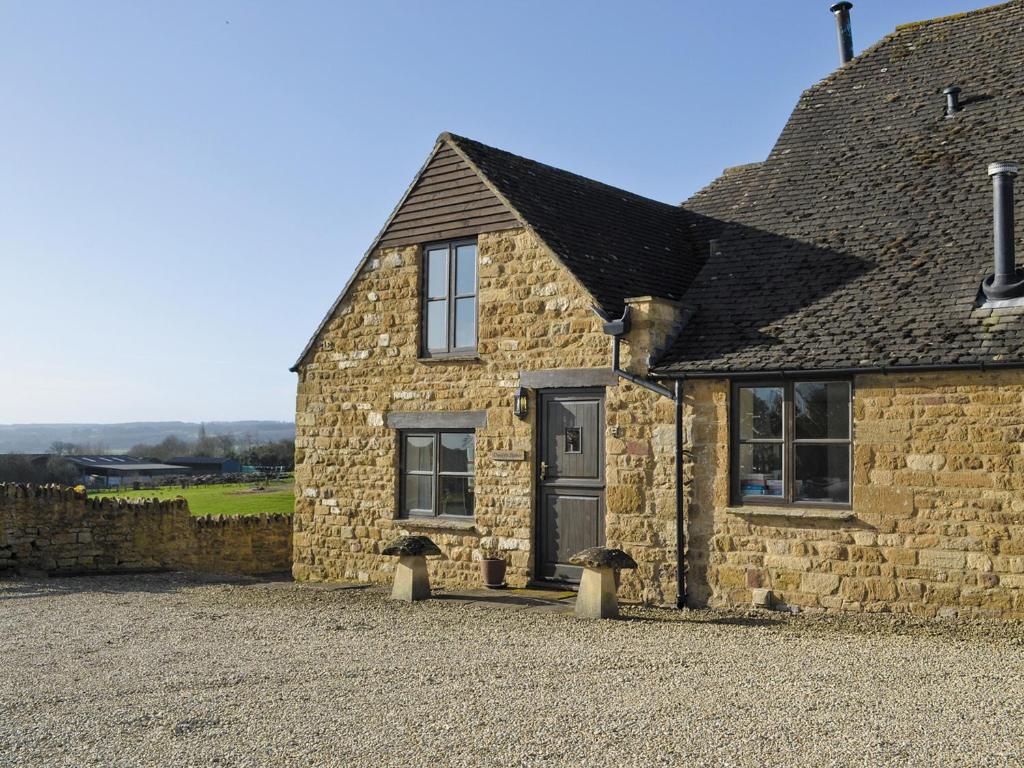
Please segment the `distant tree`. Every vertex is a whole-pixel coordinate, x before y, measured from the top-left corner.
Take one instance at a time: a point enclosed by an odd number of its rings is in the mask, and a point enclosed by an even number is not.
[[[130,455],[156,459],[164,461],[177,456],[193,455],[193,445],[175,436],[171,435],[164,438],[161,442],[154,445],[150,444],[139,444],[132,446],[129,450]]]
[[[251,447],[242,454],[242,459],[245,464],[264,468],[277,467],[287,470],[294,470],[294,440],[284,439]]]
[[[233,457],[235,453],[235,440],[234,435],[227,433],[219,435],[209,435],[201,423],[197,441],[193,446],[191,455],[202,456]]]
[[[223,457],[235,458],[237,456],[236,445],[236,440],[232,434],[228,433],[214,437],[217,447],[215,455]]]
[[[73,455],[79,453],[79,450],[77,445],[73,443],[61,441],[54,441],[49,447],[47,453],[53,454],[58,456]]]
[[[45,479],[42,481],[48,483],[56,483],[62,485],[73,485],[77,484],[81,473],[77,467],[69,462],[57,456],[51,456],[47,460],[43,470]]]
[[[59,456],[39,457],[31,457],[20,454],[0,454],[0,482],[10,482],[44,484],[55,483],[66,485],[73,485],[78,481],[79,471],[69,462]]]
[[[101,455],[109,453],[109,446],[99,441],[91,443],[70,444],[70,450],[67,455]]]

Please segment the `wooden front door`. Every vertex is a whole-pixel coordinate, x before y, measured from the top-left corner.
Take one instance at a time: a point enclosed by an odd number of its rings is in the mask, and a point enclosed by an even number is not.
[[[541,391],[538,398],[539,433],[538,458],[538,537],[537,576],[542,580],[579,581],[581,568],[569,565],[569,557],[585,548],[602,545],[604,541],[605,466],[604,445],[604,407],[603,392],[586,390],[574,391]]]

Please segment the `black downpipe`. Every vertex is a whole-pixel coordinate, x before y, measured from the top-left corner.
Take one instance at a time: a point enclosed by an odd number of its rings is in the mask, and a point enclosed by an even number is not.
[[[631,373],[620,368],[620,336],[614,334],[613,338],[612,357],[612,367],[615,374],[624,379],[667,398],[673,398],[673,392],[640,376]]]
[[[676,606],[678,610],[686,607],[685,548],[686,543],[685,522],[685,503],[683,483],[684,479],[683,460],[683,380],[676,380],[674,388],[675,408],[675,491],[676,519],[676,553],[677,591]]]

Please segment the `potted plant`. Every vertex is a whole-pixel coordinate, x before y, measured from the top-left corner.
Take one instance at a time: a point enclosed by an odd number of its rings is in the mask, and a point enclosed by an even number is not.
[[[485,549],[482,553],[482,557],[480,561],[481,574],[485,587],[493,589],[506,588],[505,577],[508,562],[499,554],[497,550],[489,549]]]

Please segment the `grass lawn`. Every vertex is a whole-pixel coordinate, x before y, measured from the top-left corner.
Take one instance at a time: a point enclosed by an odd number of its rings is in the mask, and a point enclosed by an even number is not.
[[[137,491],[127,490],[89,491],[89,497],[106,497],[171,499],[181,496],[185,498],[193,515],[247,515],[265,513],[275,513],[292,514],[294,507],[294,488],[292,480],[263,483],[264,491],[253,491],[254,486],[248,483],[196,486],[185,489],[173,487]]]

